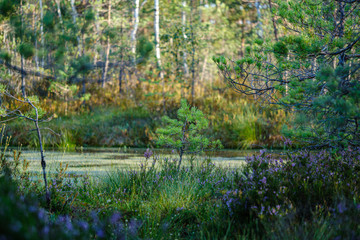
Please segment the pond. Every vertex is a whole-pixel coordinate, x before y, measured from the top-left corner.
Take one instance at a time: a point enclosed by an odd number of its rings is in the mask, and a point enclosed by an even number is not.
[[[110,171],[121,169],[127,170],[134,169],[138,169],[141,162],[145,161],[144,153],[147,149],[139,148],[81,148],[76,151],[59,151],[49,150],[45,151],[45,159],[47,163],[47,170],[50,173],[54,173],[61,163],[64,166],[68,164],[67,172],[72,174],[79,175],[83,174],[100,175],[105,174]],[[220,151],[212,152],[209,154],[212,161],[216,164],[232,168],[236,168],[242,166],[247,155],[259,154],[259,150],[222,150]],[[40,152],[36,150],[21,150],[21,159],[25,159],[30,162],[29,170],[33,173],[41,173]],[[162,159],[165,157],[177,157],[173,153],[172,156],[170,151],[162,149],[154,149],[154,153]],[[204,160],[204,155],[203,157],[199,157],[198,162]],[[8,155],[12,156],[9,149]],[[186,157],[184,160],[184,164],[186,164]],[[279,152],[275,150],[275,154]]]

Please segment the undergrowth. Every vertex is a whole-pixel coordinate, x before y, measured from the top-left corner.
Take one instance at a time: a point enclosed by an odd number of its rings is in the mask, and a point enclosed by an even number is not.
[[[348,149],[335,153],[326,151],[316,152],[303,151],[279,158],[263,152],[257,156],[248,157],[243,168],[235,169],[216,165],[208,158],[185,162],[179,170],[177,157],[168,157],[155,155],[149,150],[144,153],[145,159],[138,169],[120,170],[114,171],[103,177],[73,176],[66,173],[66,166],[59,166],[56,174],[50,177],[52,204],[47,208],[44,202],[42,185],[27,177],[26,168],[20,171],[21,164],[16,161],[3,160],[1,180],[0,184],[5,193],[0,198],[0,216],[10,216],[10,221],[3,222],[1,227],[6,227],[5,236],[14,236],[32,227],[30,236],[55,239],[66,239],[69,235],[74,239],[92,238],[119,239],[127,238],[134,239],[356,239],[360,237],[360,228],[358,222],[360,211],[360,160],[360,149]],[[11,179],[4,169],[11,169]],[[58,230],[61,234],[53,235]],[[37,239],[29,237],[25,239]]]

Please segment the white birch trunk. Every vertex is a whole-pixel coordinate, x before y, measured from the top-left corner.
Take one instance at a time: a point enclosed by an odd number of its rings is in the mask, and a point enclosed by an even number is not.
[[[154,0],[154,6],[155,10],[154,15],[154,22],[155,40],[155,47],[157,63],[157,67],[159,68],[160,72],[160,78],[162,79],[164,78],[162,68],[161,60],[160,43],[159,30],[160,32],[159,25],[159,0]]]
[[[27,97],[26,92],[26,83],[24,71],[24,58],[22,54],[20,54],[21,58],[21,89],[23,98],[25,98]],[[21,0],[20,5],[20,9],[21,23],[21,27],[23,27],[23,4],[22,0]],[[21,45],[23,42],[23,33],[21,36]]]
[[[160,71],[160,78],[162,82],[162,86],[163,106],[163,110],[164,114],[166,113],[166,109],[165,90],[165,82],[164,75],[162,70],[161,57],[160,47],[160,43],[159,30],[160,32],[159,23],[159,0],[154,0],[154,6],[155,10],[154,15],[154,21],[155,41],[155,46],[157,62],[157,66]]]
[[[36,70],[39,71],[39,67],[38,52],[37,34],[37,27],[36,29],[37,22],[36,7],[33,14],[34,14],[34,20],[33,18],[34,24],[33,23],[34,28],[34,32],[35,46],[35,54],[34,58],[36,66]]]
[[[58,17],[59,17],[61,25],[62,25],[62,29],[63,27],[63,22],[60,6],[60,0],[56,0],[55,3],[56,1],[57,9]],[[63,30],[62,30],[63,32],[65,31]]]
[[[257,16],[258,26],[257,24],[258,30],[258,36],[261,38],[263,38],[263,28],[261,20],[261,4],[259,0],[257,0],[255,1],[255,5],[257,12]]]
[[[96,39],[95,48],[96,50],[96,48],[98,44],[98,38],[100,35],[99,17],[99,8],[98,4],[99,5],[98,1],[95,0],[94,8],[95,12],[95,25]],[[98,55],[97,49],[96,51],[95,49],[94,60],[94,64],[96,64]]]
[[[132,62],[135,67],[136,63],[136,36],[138,28],[139,20],[139,0],[135,0],[134,16],[133,29],[131,33],[131,50],[133,57]]]
[[[186,0],[183,0],[182,5],[183,5],[182,16],[182,28],[184,41],[188,40],[187,39],[186,32]],[[189,71],[187,63],[187,52],[186,47],[183,52],[183,65],[185,76],[188,76],[189,72]]]
[[[41,42],[42,48],[44,48],[44,38],[43,23],[43,9],[42,0],[39,0],[40,10],[40,15],[41,19],[40,22],[40,26]],[[44,56],[42,56],[41,65],[42,68],[44,68]]]
[[[73,21],[73,23],[76,27],[77,21],[77,17],[78,15],[75,7],[75,3],[74,1],[76,0],[71,0],[72,15]],[[77,35],[78,49],[78,54],[80,57],[81,53],[81,47],[82,49],[81,44],[80,37],[78,36]]]
[[[104,72],[103,71],[102,85],[103,89],[105,87],[105,83],[107,78],[108,66],[109,60],[110,44],[110,40],[108,36],[107,39],[107,45],[105,61]],[[108,3],[108,27],[110,27],[111,23],[111,0],[109,0]]]

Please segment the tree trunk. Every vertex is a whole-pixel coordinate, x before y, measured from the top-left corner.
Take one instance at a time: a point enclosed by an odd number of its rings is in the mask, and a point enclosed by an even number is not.
[[[272,12],[272,0],[268,0],[269,4],[270,11],[272,18],[273,28],[274,32],[275,40],[278,41],[278,33],[276,23],[275,18]]]
[[[99,8],[98,4],[99,5],[97,0],[95,0],[94,6],[95,14],[95,24],[94,22],[95,28],[96,37],[95,40],[95,48],[97,47],[98,43],[98,39],[100,35],[99,17]],[[97,60],[98,54],[97,50],[95,50],[94,57],[94,64],[96,64]]]
[[[105,64],[103,73],[102,82],[102,86],[104,89],[107,76],[108,70],[109,57],[110,49],[110,40],[108,36],[107,38],[107,47],[106,51]],[[111,0],[109,0],[108,3],[108,27],[110,27],[111,23]]]
[[[342,39],[344,36],[344,30],[345,12],[345,3],[340,1],[337,3],[339,4],[338,9],[338,14],[337,14],[339,19],[338,20],[338,35],[339,39]],[[339,55],[338,59],[339,61],[338,66],[344,67],[346,60],[345,55],[345,51],[344,51]]]
[[[82,79],[82,95],[84,99],[82,104],[85,108],[86,104],[86,100],[85,96],[86,92],[86,81],[85,74],[83,74]]]
[[[121,95],[122,91],[122,81],[124,73],[124,58],[123,53],[124,55],[123,51],[124,47],[122,46],[123,42],[122,44],[123,30],[123,23],[121,20],[121,28],[120,35],[121,33],[120,38],[121,39],[120,46],[120,64],[119,68],[120,66],[119,75],[119,92]]]
[[[36,70],[39,71],[39,66],[38,53],[37,34],[37,30],[36,26],[37,20],[36,9],[35,7],[33,14],[33,26],[34,32],[35,48],[35,52],[34,59],[36,67]]]
[[[60,6],[60,0],[55,0],[57,7],[57,11],[61,26],[62,26],[62,31],[64,32],[63,26],[64,27],[63,22]]]
[[[180,170],[181,165],[184,152],[183,147],[182,146],[179,151],[179,160],[178,169]]]
[[[194,102],[195,94],[195,47],[193,42],[192,51],[192,78],[191,89],[191,93],[192,103]]]
[[[263,28],[261,20],[261,12],[260,7],[261,9],[261,4],[259,0],[257,0],[255,1],[255,5],[257,12],[257,17],[258,25],[257,23],[258,32],[258,36],[259,38],[263,38]]]
[[[23,69],[24,65],[24,59],[22,55],[21,56],[21,89],[23,98],[26,98],[26,86],[24,67]]]
[[[41,159],[41,163],[43,174],[44,184],[45,186],[46,202],[49,208],[50,204],[50,194],[48,189],[46,173],[46,165],[44,153],[43,149],[42,140],[40,129],[38,123],[38,117],[37,108],[36,110],[37,118],[35,124],[37,131],[39,144],[40,146]]]
[[[44,39],[43,22],[43,9],[42,0],[39,0],[40,10],[40,16],[41,18],[40,23],[40,27],[41,41],[41,45],[43,46],[40,46],[44,49],[45,45],[44,47]],[[44,56],[42,56],[41,65],[42,68],[44,68]]]
[[[76,28],[77,22],[77,16],[78,16],[75,5],[75,0],[71,0],[71,4],[72,12],[73,23],[75,26]],[[78,50],[78,56],[81,56],[81,49],[82,49],[80,37],[79,37],[78,33],[75,34],[77,34]]]
[[[39,119],[38,110],[35,106],[31,101],[27,100],[29,104],[33,107],[35,111],[36,117],[34,120],[33,118],[37,132],[40,149],[41,159],[41,164],[42,168],[43,176],[44,181],[45,189],[46,202],[48,207],[50,206],[50,194],[48,189],[46,173],[46,165],[43,147],[42,143],[42,139],[41,132],[39,126]]]
[[[139,20],[139,0],[135,0],[134,16],[133,23],[133,29],[131,33],[131,52],[133,56],[132,57],[132,63],[135,68],[136,64],[136,45],[137,43],[136,36],[138,28]]]
[[[191,70],[192,74],[191,89],[191,99],[192,103],[194,102],[195,94],[195,47],[194,34],[194,30],[192,25],[191,28],[191,38],[192,50],[191,54],[192,58],[192,65]]]
[[[183,0],[182,5],[183,5],[182,16],[182,28],[183,34],[185,45],[185,47],[183,51],[183,65],[185,76],[188,76],[189,72],[188,66],[187,63],[187,56],[186,43],[187,39],[186,32],[186,0]]]
[[[21,87],[22,95],[25,99],[26,97],[26,92],[25,88],[26,84],[25,78],[24,63],[24,58],[22,54],[20,52],[21,60]],[[23,4],[22,0],[21,0],[20,5],[21,24],[21,28],[23,28]],[[23,42],[23,34],[24,34],[21,29],[21,45]]]
[[[200,81],[201,84],[203,89],[205,88],[204,78],[205,76],[207,65],[208,56],[209,52],[207,49],[204,57],[204,61],[203,65],[202,70]]]
[[[162,81],[162,87],[163,105],[163,109],[164,113],[166,112],[165,97],[165,81],[162,68],[161,59],[160,45],[159,28],[159,0],[154,0],[154,9],[155,7],[154,16],[154,22],[155,42],[155,48],[156,52],[157,66],[160,72],[160,77]]]

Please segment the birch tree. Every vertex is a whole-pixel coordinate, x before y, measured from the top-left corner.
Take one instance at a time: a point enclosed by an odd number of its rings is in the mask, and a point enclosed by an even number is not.
[[[187,39],[186,30],[186,6],[187,8],[186,0],[183,0],[182,5],[182,28],[184,41],[188,40]],[[187,63],[187,52],[186,47],[183,52],[183,64],[185,76],[188,76],[189,72],[189,69]]]
[[[107,36],[107,40],[105,58],[105,62],[103,74],[102,79],[102,86],[104,89],[107,76],[108,70],[109,61],[110,45],[110,40],[109,36]],[[109,0],[108,3],[108,20],[107,18],[108,27],[110,30],[111,22],[111,0]]]
[[[154,0],[154,22],[155,42],[155,47],[157,63],[157,66],[160,72],[160,74],[159,75],[162,82],[162,87],[163,105],[163,109],[164,113],[166,111],[165,102],[165,81],[163,72],[162,67],[161,59],[160,44],[160,38],[159,34],[160,30],[159,25],[159,0]]]
[[[40,18],[41,18],[40,22],[40,26],[41,42],[42,47],[43,49],[45,45],[44,41],[44,37],[43,22],[44,15],[43,12],[43,7],[42,0],[39,0],[40,14]],[[44,56],[42,56],[41,63],[41,67],[44,68]]]
[[[76,28],[77,24],[77,18],[78,16],[77,11],[75,5],[75,0],[71,0],[71,4],[72,14],[73,23],[75,26]],[[81,52],[82,50],[80,38],[77,34],[78,51],[78,55],[81,56]]]
[[[163,81],[164,78],[162,68],[161,58],[160,43],[160,36],[159,17],[160,14],[159,9],[159,0],[154,0],[154,24],[155,42],[155,48],[156,54],[157,66],[160,71],[160,77]]]
[[[136,36],[138,28],[139,20],[139,0],[135,0],[134,15],[133,25],[133,29],[131,33],[131,52],[133,56],[132,57],[132,63],[134,67],[136,64],[136,40],[137,42]]]

